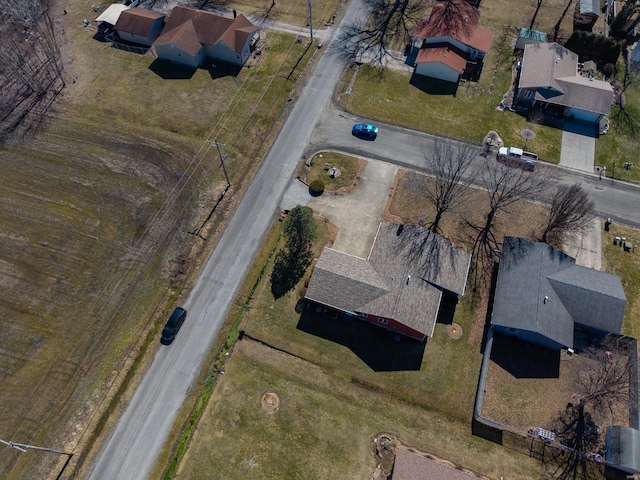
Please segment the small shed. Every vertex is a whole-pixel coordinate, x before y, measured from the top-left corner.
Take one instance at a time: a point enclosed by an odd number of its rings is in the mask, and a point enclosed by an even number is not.
[[[546,43],[547,33],[539,31],[525,28],[521,28],[518,37],[516,41],[515,50],[524,50],[525,45],[529,44],[542,43]]]
[[[640,474],[640,431],[633,428],[621,426],[609,426],[606,430],[606,461],[614,466],[618,469],[631,474]]]

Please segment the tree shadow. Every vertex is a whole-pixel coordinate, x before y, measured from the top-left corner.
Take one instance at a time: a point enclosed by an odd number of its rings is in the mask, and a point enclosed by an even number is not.
[[[458,88],[458,84],[430,77],[427,77],[413,73],[409,83],[414,87],[430,95],[438,95],[455,96]]]
[[[420,342],[373,325],[350,316],[308,303],[300,316],[297,329],[310,334],[347,347],[374,371],[378,372],[389,371],[416,371],[420,370],[426,342]]]
[[[191,79],[195,73],[197,69],[178,65],[159,59],[155,59],[148,68],[161,78],[168,80],[187,79]]]
[[[560,350],[556,351],[526,342],[520,340],[513,336],[505,335],[495,331],[493,345],[490,358],[503,369],[508,372],[516,378],[559,378],[560,372]]]

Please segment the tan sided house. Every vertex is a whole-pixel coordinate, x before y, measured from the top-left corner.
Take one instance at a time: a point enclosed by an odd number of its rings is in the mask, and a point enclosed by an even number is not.
[[[161,33],[164,25],[165,15],[151,10],[136,7],[122,11],[114,27],[119,39],[122,40],[147,46],[151,46]]]
[[[309,302],[362,320],[422,341],[432,336],[442,300],[447,297],[454,300],[464,294],[471,256],[463,250],[454,246],[450,241],[419,226],[382,222],[379,228],[367,260],[329,248],[324,249],[314,269],[305,297]]]
[[[159,59],[190,67],[197,68],[207,59],[224,62],[241,67],[250,55],[251,43],[259,28],[252,24],[242,13],[233,19],[220,16],[213,13],[189,7],[178,6],[173,8],[162,34],[153,44]]]

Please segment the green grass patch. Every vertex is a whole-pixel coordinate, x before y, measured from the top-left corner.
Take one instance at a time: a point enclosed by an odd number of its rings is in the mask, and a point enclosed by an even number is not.
[[[419,130],[437,135],[480,145],[486,134],[491,130],[497,131],[508,146],[525,147],[525,141],[520,132],[525,128],[533,130],[536,135],[526,143],[527,150],[536,152],[543,160],[558,163],[560,158],[561,131],[544,126],[530,123],[523,117],[508,111],[495,111],[507,89],[511,76],[511,62],[502,62],[498,67],[493,94],[489,94],[487,88],[469,82],[460,86],[455,96],[432,94],[411,84],[411,74],[389,70],[381,74],[377,68],[369,66],[349,69],[343,82],[344,86],[351,81],[350,75],[355,77],[351,94],[340,96],[340,105],[346,110],[356,115]],[[484,71],[487,76],[492,74],[488,71]]]
[[[302,163],[299,170],[301,178],[303,178],[308,185],[315,180],[320,180],[324,182],[326,191],[335,191],[347,187],[355,185],[360,170],[364,168],[365,161],[351,156],[329,151],[324,151],[314,155],[311,160],[311,166],[309,167]],[[338,174],[332,170],[337,169]]]
[[[193,438],[190,449],[178,473],[179,478],[201,479],[292,478],[318,479],[327,478],[371,478],[376,462],[372,438],[380,432],[391,433],[413,447],[426,449],[457,463],[497,478],[508,471],[513,478],[535,478],[540,469],[538,462],[471,435],[467,425],[341,379],[317,366],[251,341],[244,340],[237,343],[224,375],[218,381],[212,399]],[[280,397],[280,408],[272,415],[262,410],[260,402],[264,392],[274,392]]]
[[[602,232],[603,252],[603,269],[608,272],[620,276],[627,300],[622,333],[640,339],[640,231],[614,224],[610,228],[610,232]],[[625,252],[622,247],[613,244],[614,237],[624,237],[636,247],[630,252]]]

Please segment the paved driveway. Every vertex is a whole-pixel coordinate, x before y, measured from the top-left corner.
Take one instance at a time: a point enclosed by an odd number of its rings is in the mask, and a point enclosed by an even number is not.
[[[579,133],[570,132],[565,130],[562,135],[562,141],[560,165],[572,169],[590,173],[594,173],[595,143],[595,137],[583,135]]]
[[[591,228],[582,235],[576,236],[572,236],[566,239],[562,249],[576,259],[576,264],[598,270],[602,269],[601,251],[602,249],[602,227],[601,220],[597,218],[592,221]]]
[[[347,194],[337,195],[323,194],[322,196],[310,198],[308,205],[317,213],[323,215],[337,225],[340,229],[333,246],[337,250],[363,258],[367,258],[379,226],[386,202],[393,186],[398,167],[385,162],[369,160],[356,188]]]

